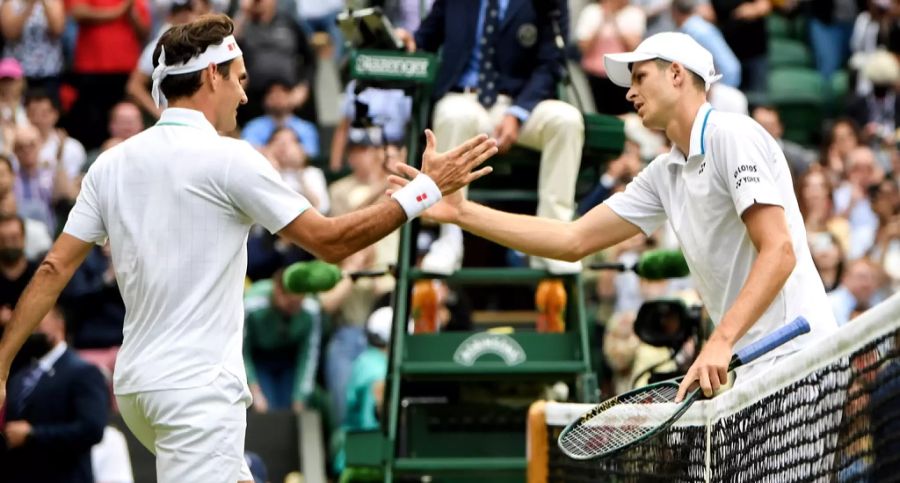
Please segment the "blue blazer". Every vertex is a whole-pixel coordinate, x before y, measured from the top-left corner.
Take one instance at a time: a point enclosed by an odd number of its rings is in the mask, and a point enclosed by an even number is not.
[[[67,349],[54,365],[52,371],[43,375],[28,398],[22,410],[7,413],[5,421],[25,420],[33,426],[32,434],[23,446],[13,449],[7,449],[4,441],[0,445],[0,481],[11,483],[94,483],[91,465],[91,447],[101,441],[108,418],[109,406],[109,395],[105,379],[97,368],[81,359],[72,350]],[[16,378],[23,376],[24,371],[20,371],[8,384],[8,401],[14,401],[18,399]]]
[[[541,101],[556,98],[557,87],[564,64],[564,58],[555,45],[553,30],[549,16],[536,11],[535,4],[546,4],[547,0],[510,0],[497,37],[498,91],[513,97],[513,105],[518,106],[529,112]],[[430,52],[437,52],[441,47],[441,64],[434,88],[434,98],[440,98],[458,84],[473,51],[481,0],[436,0],[429,14],[424,20],[415,34],[417,48]],[[560,27],[563,38],[567,38],[568,13],[566,1],[560,0]]]

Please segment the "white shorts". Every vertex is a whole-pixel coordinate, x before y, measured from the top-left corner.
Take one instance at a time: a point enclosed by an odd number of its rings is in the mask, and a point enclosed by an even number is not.
[[[224,370],[210,385],[186,389],[151,391],[116,396],[122,417],[136,438],[156,456],[157,481],[161,483],[177,482],[230,483],[254,481],[244,457],[244,444],[246,428],[246,411],[250,398],[242,382],[235,376]]]

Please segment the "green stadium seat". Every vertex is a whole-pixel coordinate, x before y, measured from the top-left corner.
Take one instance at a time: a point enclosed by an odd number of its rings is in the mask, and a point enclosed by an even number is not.
[[[844,106],[849,90],[850,81],[849,78],[849,73],[845,68],[834,73],[830,80],[830,113],[838,113]]]
[[[792,23],[785,17],[781,15],[772,13],[766,18],[766,26],[770,39],[775,38],[791,38],[793,29]]]
[[[824,99],[824,82],[820,74],[815,69],[798,67],[784,67],[770,70],[768,80],[769,97],[774,102],[788,101],[810,103],[821,103]]]
[[[799,143],[808,145],[816,141],[827,103],[827,94],[824,81],[816,70],[809,68],[782,67],[769,71],[768,101],[778,109],[785,127],[785,138]]]
[[[770,38],[768,55],[769,67],[773,69],[781,67],[809,67],[813,66],[813,60],[810,50],[805,43],[795,40],[783,38]]]
[[[777,13],[772,13],[766,19],[766,27],[770,39],[777,38],[799,40],[804,40],[806,33],[805,17],[800,16],[793,18],[789,18]]]
[[[849,73],[845,68],[832,74],[831,83],[832,94],[836,96],[843,96],[847,95],[849,88]]]

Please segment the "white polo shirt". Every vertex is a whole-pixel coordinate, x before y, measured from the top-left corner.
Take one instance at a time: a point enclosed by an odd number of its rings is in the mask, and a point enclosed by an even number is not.
[[[256,222],[275,234],[310,206],[308,201],[286,185],[271,164],[246,142],[220,136],[199,110],[168,108],[154,126],[103,153],[87,172],[77,201],[63,231],[83,241],[101,243],[109,237],[116,276],[127,310],[124,325],[124,340],[117,359],[114,384],[116,394],[195,387],[210,384],[224,369],[246,382],[242,353],[243,321],[242,298],[247,261],[246,242],[250,226]]]
[[[770,356],[791,352],[835,329],[836,325],[822,282],[814,266],[807,242],[805,227],[796,199],[788,164],[776,141],[754,120],[746,116],[713,110],[709,104],[704,104],[699,110],[691,131],[690,152],[687,158],[676,147],[655,159],[622,191],[605,202],[615,213],[637,226],[647,234],[654,232],[667,218],[675,232],[698,290],[713,321],[717,324],[734,302],[748,277],[758,253],[741,218],[741,214],[754,203],[776,205],[784,208],[793,243],[796,265],[784,286],[763,315],[735,346],[737,350],[801,315],[810,322],[811,332],[773,352]]]

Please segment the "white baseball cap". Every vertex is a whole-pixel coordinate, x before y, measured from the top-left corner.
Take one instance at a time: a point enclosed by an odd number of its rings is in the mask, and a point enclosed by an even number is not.
[[[387,306],[376,309],[369,317],[366,324],[366,330],[386,344],[390,344],[393,315],[393,311],[391,307]]]
[[[711,85],[723,76],[716,74],[712,54],[687,34],[676,32],[663,32],[651,36],[641,42],[633,52],[613,54],[605,54],[604,63],[609,79],[614,83],[622,87],[631,87],[631,72],[629,67],[632,63],[655,59],[659,59],[671,62],[676,62],[698,75],[705,81],[707,91]]]

